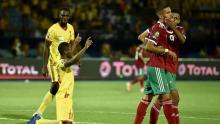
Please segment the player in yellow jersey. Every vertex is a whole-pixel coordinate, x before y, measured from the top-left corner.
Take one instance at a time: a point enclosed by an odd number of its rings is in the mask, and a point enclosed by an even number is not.
[[[73,102],[72,97],[73,99],[74,80],[74,75],[73,71],[70,66],[76,63],[77,61],[84,52],[89,48],[92,43],[92,42],[89,37],[86,41],[84,48],[82,50],[72,57],[72,52],[69,43],[64,42],[59,45],[58,49],[61,56],[61,58],[58,62],[57,67],[59,80],[60,82],[59,83],[60,87],[56,95],[56,100],[57,116],[57,120],[52,120],[40,119],[36,121],[36,124],[72,124],[73,122]]]
[[[52,100],[54,95],[56,94],[59,88],[58,72],[57,71],[58,60],[60,59],[60,55],[58,49],[59,44],[63,42],[69,43],[71,44],[71,48],[74,50],[78,44],[81,40],[81,36],[80,38],[78,34],[76,38],[74,38],[74,31],[73,26],[68,23],[68,21],[70,17],[70,12],[69,8],[61,8],[59,14],[59,22],[56,23],[51,26],[48,30],[45,40],[45,46],[44,55],[43,66],[42,71],[45,76],[48,74],[48,70],[50,75],[52,84],[51,85],[50,91],[48,91],[43,100],[37,111],[34,114],[31,120],[33,121],[37,119],[42,118],[42,115],[46,108]],[[32,124],[30,120],[29,124]]]

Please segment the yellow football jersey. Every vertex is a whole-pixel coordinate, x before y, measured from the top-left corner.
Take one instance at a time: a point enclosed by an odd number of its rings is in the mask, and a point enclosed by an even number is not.
[[[74,117],[73,112],[73,98],[74,80],[74,73],[72,68],[71,68],[72,66],[65,68],[64,65],[64,60],[60,60],[58,63],[57,68],[58,66],[59,82],[60,86],[58,91],[56,95],[56,100],[57,116],[57,120],[65,120],[72,121]]]
[[[65,42],[69,43],[71,41],[69,40],[74,40],[75,36],[74,38],[74,31],[73,26],[68,23],[67,24],[67,29],[65,30],[58,24],[60,23],[56,23],[54,24],[49,28],[47,33],[46,36],[46,40],[50,41],[51,43],[50,50],[50,54],[48,64],[51,65],[56,65],[60,58],[60,53],[59,55],[58,47],[61,42]]]

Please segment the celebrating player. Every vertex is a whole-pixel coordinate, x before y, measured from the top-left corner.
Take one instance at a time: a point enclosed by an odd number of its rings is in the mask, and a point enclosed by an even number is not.
[[[144,75],[146,64],[148,59],[148,55],[149,56],[147,51],[144,48],[144,44],[139,45],[136,49],[135,60],[135,65],[138,70],[138,76],[134,78],[131,82],[129,82],[125,85],[127,85],[127,90],[130,91],[132,87],[132,85],[133,85],[138,82],[140,82],[141,90],[139,91],[143,92],[144,90]]]
[[[159,95],[159,99],[162,103],[164,110],[165,117],[166,117],[169,124],[175,124],[175,121],[173,116],[171,115],[173,114],[172,109],[172,102],[169,93],[170,93],[168,81],[167,81],[165,73],[165,55],[167,55],[173,58],[174,59],[176,59],[176,54],[170,50],[168,49],[167,34],[167,26],[165,25],[165,21],[166,19],[170,19],[172,14],[169,6],[164,6],[160,8],[158,8],[157,13],[159,19],[158,23],[157,23],[151,27],[151,29],[150,33],[148,37],[148,41],[146,47],[147,50],[151,52],[150,56],[150,60],[149,60],[147,65],[148,65],[147,71],[148,79],[147,83],[145,84],[144,91],[145,95],[140,102],[137,108],[136,116],[134,122],[134,124],[141,124],[146,114],[147,107],[148,107],[154,95]],[[163,47],[158,47],[158,46],[162,46]]]
[[[61,124],[59,123],[66,124],[72,124],[73,118],[73,102],[72,97],[73,99],[74,80],[74,74],[72,69],[70,66],[76,63],[82,54],[89,48],[92,43],[90,37],[88,38],[87,39],[84,48],[80,50],[77,54],[72,57],[72,53],[70,44],[65,42],[61,43],[58,48],[61,58],[58,62],[57,71],[58,69],[59,83],[60,87],[56,95],[56,100],[57,116],[57,120],[50,120],[40,119],[36,121],[36,124],[49,124],[47,123],[54,124]]]
[[[177,11],[173,10],[172,11],[172,17],[171,22],[169,21],[166,22],[169,27],[172,30],[168,33],[168,37],[169,49],[175,52],[178,58],[180,44],[181,45],[185,43],[186,39],[184,31],[184,28],[180,26],[176,26],[180,23],[180,15]],[[166,75],[170,86],[170,92],[173,104],[172,108],[175,115],[176,124],[180,124],[178,107],[179,99],[179,95],[176,86],[176,75],[178,63],[178,59],[174,60],[172,58],[168,57],[166,57],[166,65],[165,70],[167,71]],[[151,109],[150,116],[150,120],[149,124],[156,124],[158,119],[160,108],[161,110],[161,103],[159,99],[157,99]]]
[[[76,45],[77,46],[81,39],[78,34],[76,38],[74,36],[74,31],[73,26],[68,23],[69,18],[70,16],[70,12],[69,8],[61,8],[59,14],[59,22],[56,23],[51,26],[48,30],[47,35],[46,33],[45,44],[44,55],[42,73],[46,76],[49,70],[50,75],[52,84],[50,90],[51,91],[48,91],[43,100],[37,111],[34,113],[32,118],[30,122],[28,123],[32,124],[32,121],[42,118],[42,114],[43,114],[46,108],[52,100],[54,95],[56,94],[59,88],[59,84],[57,68],[57,62],[60,58],[60,55],[58,49],[59,44],[63,42],[71,43],[72,49],[75,49]]]

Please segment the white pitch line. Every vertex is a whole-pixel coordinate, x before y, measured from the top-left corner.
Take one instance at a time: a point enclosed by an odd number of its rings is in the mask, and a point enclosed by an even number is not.
[[[105,123],[96,122],[92,122],[88,121],[90,122],[75,122],[72,124],[103,124]],[[5,120],[18,121],[18,120],[21,121],[29,121],[26,119],[21,119],[7,118],[0,118],[0,120]]]
[[[8,118],[2,118],[1,116],[0,120],[12,120],[12,121],[16,120],[25,121],[29,121],[26,119],[20,119]]]
[[[122,112],[113,112],[99,111],[74,111],[77,113],[90,113],[105,114],[114,114],[129,115],[134,115],[137,113]],[[188,116],[180,116],[181,118],[192,119],[203,120],[207,120],[220,121],[220,118],[214,118],[206,117],[202,117]],[[6,110],[9,111],[32,111],[33,113],[33,110]],[[165,115],[161,115],[159,116],[163,116]]]

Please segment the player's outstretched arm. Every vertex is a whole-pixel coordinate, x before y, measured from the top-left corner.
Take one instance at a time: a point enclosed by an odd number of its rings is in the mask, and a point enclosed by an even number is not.
[[[47,66],[49,55],[49,48],[51,44],[51,42],[47,40],[45,40],[44,48],[43,61],[42,72],[44,76],[47,76],[48,73]]]
[[[149,29],[146,30],[138,36],[138,40],[143,41],[141,42],[145,42],[145,38],[147,37],[149,33]]]
[[[77,48],[77,47],[81,41],[82,38],[80,37],[79,33],[78,33],[75,39],[73,40],[75,41],[70,41],[71,45],[72,53],[74,53],[74,52]]]
[[[84,48],[82,49],[75,55],[69,60],[66,62],[64,64],[65,67],[68,67],[76,63],[79,58],[84,54],[87,49],[91,46],[92,42],[91,37],[90,37],[88,38],[87,38]]]

